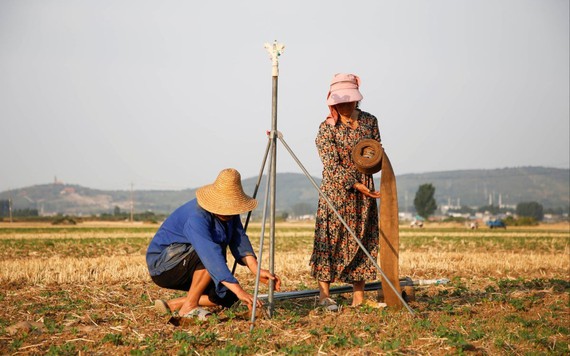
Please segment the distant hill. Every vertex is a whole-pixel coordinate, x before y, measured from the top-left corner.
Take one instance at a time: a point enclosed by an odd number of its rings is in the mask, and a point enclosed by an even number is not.
[[[131,192],[123,190],[109,191],[92,189],[78,185],[55,183],[48,184],[37,185],[0,193],[0,200],[12,198],[14,209],[37,209],[42,214],[50,215],[57,213],[76,215],[87,215],[103,213],[112,213],[117,205],[122,211],[130,211],[131,201]],[[170,212],[184,202],[195,197],[195,188],[177,191],[167,190],[144,190],[134,191],[132,196],[136,212],[151,211],[159,213]]]
[[[470,206],[499,205],[515,205],[520,202],[531,201],[539,202],[546,208],[563,208],[568,211],[570,200],[570,169],[564,169],[537,167],[519,167],[488,170],[466,170],[417,174],[408,174],[397,177],[399,200],[401,207],[405,202],[407,194],[408,205],[413,206],[413,200],[420,184],[431,183],[437,188],[435,194],[438,206],[450,203],[454,205]]]
[[[397,175],[398,198],[401,211],[406,210],[411,211],[416,191],[421,184],[430,183],[436,187],[436,200],[439,206],[445,205],[480,206],[492,204],[515,205],[522,201],[537,201],[547,208],[562,208],[568,212],[570,197],[570,169],[564,169],[537,167],[520,167],[488,170],[469,170]],[[12,198],[14,209],[38,209],[43,215],[59,213],[65,214],[86,215],[104,213],[112,213],[116,206],[125,211],[130,211],[131,192],[127,190],[111,191],[97,190],[75,185],[53,183],[28,187],[0,193],[0,201]],[[280,213],[286,212],[297,215],[313,213],[316,209],[318,194],[308,179],[301,173],[277,173],[276,210]],[[183,203],[195,197],[195,188],[181,190],[135,190],[132,195],[136,212],[152,211],[156,213],[169,213]],[[244,191],[252,196],[257,180],[257,176],[243,180]],[[259,204],[255,214],[261,214],[265,192],[265,176],[258,191]],[[375,175],[375,183],[379,183],[379,175]],[[319,185],[321,179],[313,177]]]

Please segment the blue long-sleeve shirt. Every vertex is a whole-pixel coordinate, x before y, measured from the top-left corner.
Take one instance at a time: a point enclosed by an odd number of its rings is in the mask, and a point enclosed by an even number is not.
[[[175,210],[163,223],[150,243],[147,250],[146,259],[150,275],[155,276],[174,267],[177,263],[173,264],[160,255],[164,249],[173,244],[190,244],[194,249],[215,283],[217,294],[223,297],[227,290],[220,282],[238,283],[237,279],[232,275],[227,265],[226,252],[228,245],[232,254],[239,264],[243,264],[241,260],[248,255],[255,256],[250,241],[243,228],[239,215],[234,216],[230,221],[223,222],[210,213],[199,206],[195,198]]]

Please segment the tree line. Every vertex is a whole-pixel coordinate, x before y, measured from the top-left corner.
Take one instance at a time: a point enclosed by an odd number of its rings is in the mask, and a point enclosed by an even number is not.
[[[37,209],[23,208],[25,209],[14,209],[11,205],[11,200],[0,200],[0,218],[8,217],[36,217],[40,215]]]
[[[430,183],[420,185],[414,199],[414,207],[418,215],[426,219],[436,211],[437,205],[434,197],[435,195],[435,187]],[[522,218],[529,218],[535,221],[542,221],[544,217],[544,210],[543,205],[535,201],[528,202],[521,202],[516,205],[515,214]],[[488,211],[493,214],[499,214],[499,207],[489,206],[487,207],[482,207],[483,211]]]

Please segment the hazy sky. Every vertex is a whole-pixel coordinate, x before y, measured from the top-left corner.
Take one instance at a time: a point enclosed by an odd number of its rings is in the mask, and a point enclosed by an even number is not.
[[[280,58],[278,128],[291,148],[312,175],[320,177],[322,167],[314,143],[319,123],[327,116],[325,100],[332,74],[345,71],[361,76],[362,108],[378,117],[384,147],[391,159],[396,174],[483,168],[488,169],[521,166],[569,167],[570,136],[569,99],[569,0],[301,1],[170,1],[0,0],[0,191],[59,180],[98,189],[156,189],[184,189],[211,183],[222,168],[235,167],[246,178],[257,176],[267,143],[266,130],[271,129],[271,62],[263,44],[277,40],[287,47]],[[303,173],[279,143],[276,171]]]

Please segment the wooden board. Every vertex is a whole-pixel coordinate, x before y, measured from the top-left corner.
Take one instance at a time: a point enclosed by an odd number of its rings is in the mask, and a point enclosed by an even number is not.
[[[392,166],[388,157],[384,151],[382,159],[382,170],[380,188],[381,195],[380,202],[379,222],[380,238],[380,266],[382,270],[401,296],[401,290],[399,280],[399,230],[398,203],[396,181]],[[402,307],[403,305],[400,299],[382,277],[382,289],[384,296],[384,301],[388,306],[395,307]]]

